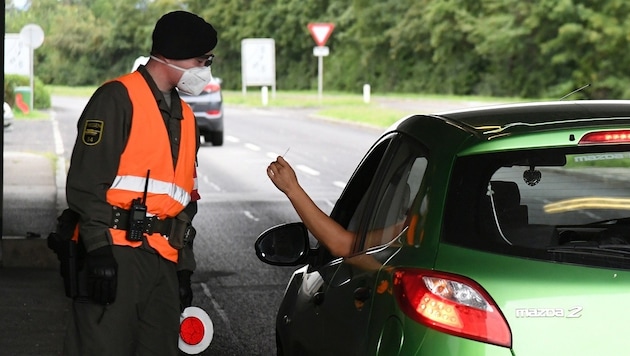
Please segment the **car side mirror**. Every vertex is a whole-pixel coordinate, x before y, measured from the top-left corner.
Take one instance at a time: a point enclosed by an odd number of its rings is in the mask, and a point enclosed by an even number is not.
[[[256,254],[259,259],[267,264],[281,266],[295,266],[307,263],[308,254],[310,249],[308,231],[302,222],[279,225],[271,228],[260,234],[255,243]]]

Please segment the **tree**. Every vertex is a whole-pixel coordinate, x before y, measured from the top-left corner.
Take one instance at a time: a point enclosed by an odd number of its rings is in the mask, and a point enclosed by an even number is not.
[[[37,0],[27,10],[6,6],[6,31],[16,33],[27,23],[38,23],[47,35],[43,46],[35,52],[35,74],[47,84],[96,85],[130,70],[134,59],[150,52],[152,30],[158,18],[166,12],[181,9],[192,11],[209,20],[220,34],[213,73],[223,79],[224,89],[238,89],[241,85],[241,41],[246,38],[273,38],[276,46],[276,80],[280,90],[316,88],[317,60],[312,54],[313,43],[307,28],[308,22],[332,22],[336,27],[327,44],[331,53],[325,60],[325,87],[330,90],[359,91],[363,84],[370,83],[375,92],[402,92],[558,98],[590,82],[590,87],[577,94],[573,98],[630,98],[630,89],[627,85],[630,68],[627,53],[630,29],[630,4],[625,0],[542,0],[535,2],[512,0],[497,1],[431,0],[240,0],[216,2],[202,0]]]

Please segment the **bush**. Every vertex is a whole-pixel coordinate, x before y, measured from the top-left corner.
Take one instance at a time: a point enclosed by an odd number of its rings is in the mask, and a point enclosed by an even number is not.
[[[13,107],[15,107],[15,88],[21,86],[30,86],[30,80],[28,76],[10,74],[6,74],[4,79],[4,100]],[[51,107],[51,99],[50,94],[43,83],[39,78],[35,77],[33,82],[34,98],[33,105],[35,109],[47,109]]]

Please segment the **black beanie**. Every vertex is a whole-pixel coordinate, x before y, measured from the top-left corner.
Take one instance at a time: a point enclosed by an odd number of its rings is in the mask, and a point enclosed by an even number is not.
[[[217,43],[217,33],[213,26],[197,15],[184,11],[175,11],[163,15],[156,23],[152,36],[153,43],[151,53],[161,55],[168,59],[188,59],[202,56],[213,49]]]

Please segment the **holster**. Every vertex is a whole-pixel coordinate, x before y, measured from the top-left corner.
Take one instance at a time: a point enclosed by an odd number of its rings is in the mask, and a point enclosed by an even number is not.
[[[55,231],[50,233],[47,238],[47,244],[49,248],[55,252],[60,263],[60,274],[63,278],[66,297],[74,298],[82,295],[81,290],[80,275],[84,274],[83,269],[86,252],[82,243],[72,239],[79,220],[79,215],[75,212],[69,209],[65,209],[57,219],[58,223]]]
[[[169,243],[173,248],[177,249],[181,249],[187,245],[192,245],[194,238],[196,234],[196,231],[192,225],[190,217],[186,213],[182,212],[175,216],[172,220],[170,233],[168,235],[168,239]]]

